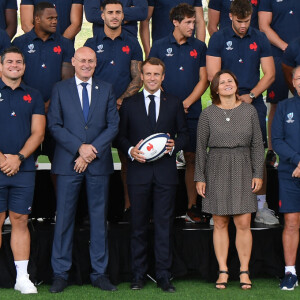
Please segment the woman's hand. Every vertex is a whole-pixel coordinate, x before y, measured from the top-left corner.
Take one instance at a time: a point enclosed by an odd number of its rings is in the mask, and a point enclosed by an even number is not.
[[[196,182],[196,186],[197,192],[202,198],[205,198],[206,184],[205,182]]]
[[[262,188],[263,180],[259,178],[253,178],[252,181],[252,192],[255,193],[257,192]]]

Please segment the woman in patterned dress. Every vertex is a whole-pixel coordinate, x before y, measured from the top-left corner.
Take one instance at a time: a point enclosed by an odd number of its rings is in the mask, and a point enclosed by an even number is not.
[[[214,226],[213,239],[215,252],[219,266],[219,277],[216,283],[216,288],[223,289],[227,288],[228,274],[227,260],[229,244],[228,225],[232,215],[236,228],[236,246],[240,262],[240,285],[243,290],[252,288],[248,269],[252,246],[252,236],[250,227],[251,219],[251,213],[257,211],[257,202],[255,194],[262,186],[264,155],[263,142],[256,110],[251,104],[245,103],[238,99],[238,83],[236,77],[231,71],[223,70],[216,74],[211,83],[211,95],[213,104],[205,109],[201,114],[199,120],[197,134],[196,164],[195,175],[197,193],[202,196],[202,207],[204,211],[213,214]]]

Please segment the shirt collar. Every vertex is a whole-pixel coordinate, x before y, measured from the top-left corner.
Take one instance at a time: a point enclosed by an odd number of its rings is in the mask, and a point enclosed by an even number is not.
[[[173,34],[173,32],[169,34],[169,41],[170,43],[174,43],[179,45],[175,38]],[[189,37],[191,38],[188,38],[186,42],[187,44],[191,44],[193,40],[193,37]]]
[[[35,33],[34,26],[30,32],[29,30],[29,36],[30,36],[32,41],[38,39],[42,40],[41,39],[41,38],[37,36],[36,31]],[[54,33],[50,35],[47,40],[54,40],[56,36],[56,33]]]
[[[5,84],[2,80],[1,78],[0,80],[0,88],[1,90],[7,87],[7,88],[11,89],[10,87]],[[26,86],[22,80],[20,84],[17,88],[18,90],[19,88],[24,90],[25,91],[27,90]]]
[[[81,85],[82,82],[85,82],[80,79],[75,75],[75,79],[76,85],[77,86]],[[87,80],[86,83],[87,83],[91,85],[92,85],[92,78],[93,77],[89,78],[88,82]]]
[[[235,37],[239,37],[240,39],[240,36],[236,34],[232,27],[228,27],[230,32],[230,36]],[[248,36],[250,37],[252,33],[252,30],[251,25],[248,29],[247,33],[246,34],[243,38]]]
[[[104,31],[104,28],[101,28],[97,34],[97,37],[101,40],[103,40],[107,38],[107,39],[111,39],[108,37],[107,36]],[[118,39],[124,40],[126,36],[126,34],[124,30],[122,30],[120,35],[117,37],[115,38]]]
[[[160,89],[153,94],[153,95],[159,99],[160,99],[161,91]],[[148,91],[144,89],[143,91],[144,95],[144,98],[146,98],[150,95],[152,95],[152,94],[148,92]]]

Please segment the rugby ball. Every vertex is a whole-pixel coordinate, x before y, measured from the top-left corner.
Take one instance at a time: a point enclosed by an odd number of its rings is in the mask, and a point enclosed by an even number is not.
[[[157,133],[150,136],[143,140],[142,144],[139,146],[139,150],[143,152],[146,160],[146,162],[151,162],[157,160],[163,156],[165,151],[166,151],[166,146],[167,140],[170,138],[168,134],[162,133]]]

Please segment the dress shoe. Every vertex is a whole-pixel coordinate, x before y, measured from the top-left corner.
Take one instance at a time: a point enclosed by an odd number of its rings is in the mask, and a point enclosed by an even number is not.
[[[141,279],[137,279],[139,280],[133,280],[131,283],[130,288],[133,290],[139,290],[143,289],[143,288],[145,285],[145,280]]]
[[[99,276],[96,280],[92,282],[92,285],[95,287],[97,287],[103,290],[110,291],[116,291],[117,289],[117,287],[112,284],[107,276],[103,275],[104,276]]]
[[[159,278],[161,279],[157,279],[157,287],[161,288],[164,292],[169,292],[171,293],[175,292],[175,288],[171,283],[169,279],[165,278]]]
[[[63,291],[68,285],[67,280],[60,278],[55,278],[53,281],[52,287],[51,285],[49,292],[50,291],[52,293],[59,293]]]

